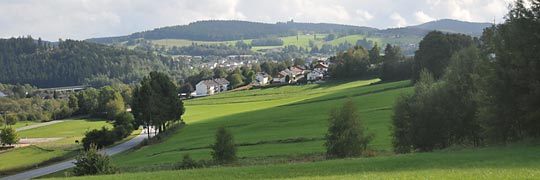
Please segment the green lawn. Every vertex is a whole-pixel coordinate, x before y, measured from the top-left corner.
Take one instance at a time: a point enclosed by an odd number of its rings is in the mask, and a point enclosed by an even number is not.
[[[246,91],[230,92],[212,96],[185,101],[186,113],[183,119],[189,124],[163,143],[113,157],[113,162],[121,167],[148,166],[158,165],[164,163],[177,163],[183,155],[188,153],[196,159],[210,159],[210,150],[204,147],[214,142],[215,129],[220,126],[224,126],[231,130],[235,137],[236,143],[256,143],[262,141],[272,141],[296,138],[323,138],[327,128],[327,119],[330,109],[341,105],[347,96],[351,97],[359,107],[360,116],[364,121],[369,131],[376,135],[374,140],[371,144],[372,147],[382,151],[390,151],[390,133],[389,128],[391,111],[395,98],[401,94],[411,92],[412,88],[408,87],[409,81],[372,85],[368,85],[378,81],[379,79],[341,83],[317,84],[260,89]],[[313,141],[282,144],[278,143],[239,147],[238,156],[243,157],[251,157],[289,155],[298,155],[324,152],[323,141]],[[179,148],[202,148],[201,149],[186,151]]]
[[[540,145],[513,145],[505,147],[497,147],[457,150],[453,151],[441,151],[437,152],[373,157],[375,158],[360,158],[322,161],[303,163],[234,167],[219,167],[203,169],[136,173],[130,173],[100,176],[92,176],[73,178],[69,179],[136,179],[140,180],[163,179],[538,179],[540,175]]]
[[[48,160],[70,154],[77,150],[80,145],[76,144],[75,140],[80,140],[84,137],[84,133],[90,130],[100,128],[104,126],[111,127],[113,126],[105,121],[92,119],[90,120],[70,120],[63,122],[18,132],[21,139],[26,138],[62,138],[58,140],[50,142],[37,143],[28,147],[13,149],[2,152],[0,152],[0,172],[7,170],[29,166]]]
[[[36,121],[19,121],[21,122],[17,122],[14,126],[13,124],[11,127],[16,129],[19,128],[28,126],[38,124],[42,122]],[[0,129],[3,128],[4,128],[4,124],[3,123],[0,125]]]

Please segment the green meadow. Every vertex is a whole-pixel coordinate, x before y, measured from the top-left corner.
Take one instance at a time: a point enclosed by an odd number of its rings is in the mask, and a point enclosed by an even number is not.
[[[321,84],[287,86],[229,92],[185,101],[186,113],[183,118],[187,124],[164,142],[119,154],[112,157],[113,163],[124,173],[112,175],[77,177],[72,179],[303,179],[536,179],[540,175],[540,142],[526,142],[506,145],[477,148],[455,147],[428,153],[417,153],[397,155],[392,152],[391,141],[391,123],[392,109],[396,98],[402,94],[412,93],[413,89],[408,81],[380,83],[378,79],[347,82],[332,82]],[[373,133],[375,137],[369,145],[374,151],[374,157],[366,157],[331,160],[324,159],[324,137],[327,130],[329,110],[338,107],[349,97],[357,104],[360,117],[369,133]],[[237,147],[238,162],[230,165],[190,170],[174,170],[174,165],[180,162],[183,155],[188,154],[196,160],[211,160],[209,145],[214,142],[216,128],[224,125],[233,133]],[[50,177],[62,177],[58,174]]]
[[[369,158],[358,158],[309,162],[272,165],[264,165],[233,167],[218,167],[203,169],[151,172],[79,177],[70,179],[86,179],[90,180],[97,179],[137,179],[141,180],[162,179],[311,179],[409,179],[413,180],[420,179],[538,179],[540,175],[540,144],[535,143],[524,145],[513,145],[494,147],[456,150],[450,151],[446,150],[428,153],[408,154],[403,155],[381,156]]]
[[[412,44],[417,44],[422,39],[419,37],[369,37],[360,34],[343,36],[330,41],[324,41],[324,38],[329,34],[319,34],[315,35],[311,34],[301,34],[303,35],[294,36],[280,37],[284,42],[283,46],[253,46],[252,49],[254,51],[269,49],[280,48],[285,46],[294,45],[298,47],[310,48],[309,42],[311,41],[320,48],[324,44],[329,44],[335,46],[346,42],[350,43],[354,45],[357,41],[365,38],[374,42],[382,46],[388,43],[393,44],[399,43]],[[180,47],[188,46],[193,43],[202,44],[219,44],[223,43],[229,45],[234,45],[237,41],[194,41],[182,39],[162,39],[160,40],[152,40],[151,42],[154,44],[164,46],[168,48],[171,48],[175,46]],[[253,39],[248,39],[243,41],[250,44]]]
[[[75,139],[80,141],[84,136],[84,133],[93,129],[98,129],[104,126],[108,127],[112,127],[110,124],[102,120],[90,119],[83,120],[70,120],[63,122],[27,130],[19,131],[18,134],[21,139],[32,138],[60,138],[56,140],[47,142],[39,142],[28,146],[5,151],[0,153],[0,172],[9,171],[36,165],[49,160],[66,156],[73,156],[78,149],[80,145],[75,143]]]
[[[42,122],[36,121],[20,121],[15,124],[10,126],[8,124],[8,127],[16,128],[15,129],[24,127],[33,125],[41,123]],[[4,128],[4,124],[2,124],[4,123],[0,124],[0,129],[3,128]]]
[[[207,160],[211,159],[209,145],[213,143],[216,129],[221,126],[227,127],[234,135],[236,144],[251,144],[238,147],[238,157],[243,158],[253,158],[273,156],[299,156],[311,154],[320,154],[324,152],[323,139],[326,133],[328,115],[331,109],[342,105],[346,98],[352,98],[357,105],[362,119],[368,128],[368,132],[375,134],[375,138],[370,145],[375,149],[381,152],[387,152],[391,151],[390,136],[390,119],[392,107],[397,96],[404,93],[410,93],[412,89],[409,81],[370,85],[379,81],[378,79],[349,82],[288,86],[232,92],[228,92],[212,96],[185,101],[186,113],[183,118],[187,125],[166,141],[162,143],[118,155],[113,157],[113,163],[125,169],[135,168],[142,169],[146,166],[150,167],[179,162],[183,154],[189,154],[196,159]]]

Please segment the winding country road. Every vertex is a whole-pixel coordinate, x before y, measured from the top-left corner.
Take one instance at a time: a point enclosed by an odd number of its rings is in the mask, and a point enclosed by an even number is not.
[[[55,164],[40,168],[36,169],[5,177],[0,179],[1,180],[19,180],[35,178],[74,167],[75,159],[70,160]],[[140,144],[143,140],[147,138],[146,130],[142,130],[141,133],[132,139],[123,143],[106,149],[100,152],[110,156],[130,149]],[[153,136],[154,134],[152,129],[149,135]]]

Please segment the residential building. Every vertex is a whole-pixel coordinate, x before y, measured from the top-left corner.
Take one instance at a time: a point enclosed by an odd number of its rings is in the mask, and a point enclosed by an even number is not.
[[[196,86],[196,96],[204,96],[216,94],[222,92],[227,91],[230,83],[226,79],[222,78],[217,79],[203,80],[199,82]]]
[[[256,80],[256,85],[264,85],[268,84],[269,80],[269,75],[263,72],[258,72],[260,73],[257,73],[255,78]]]

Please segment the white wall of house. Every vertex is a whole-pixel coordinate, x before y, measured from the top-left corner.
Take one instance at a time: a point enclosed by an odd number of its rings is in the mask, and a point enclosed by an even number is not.
[[[195,91],[197,96],[202,96],[211,95],[226,91],[228,90],[229,83],[217,84],[219,83],[210,83],[210,86],[208,83],[204,83],[204,81],[200,81],[196,86],[196,90]]]
[[[220,92],[223,92],[228,90],[228,85],[230,84],[222,84],[220,88]]]
[[[284,83],[285,81],[285,77],[282,78],[278,77],[274,77],[273,80],[275,82],[279,82]]]
[[[259,83],[260,85],[264,85],[268,83],[268,77],[263,76],[265,75],[258,74],[256,77],[256,79]]]
[[[319,71],[310,71],[312,72],[308,73],[307,78],[307,80],[318,80],[323,79],[324,75],[323,72]]]
[[[207,95],[209,94],[208,90],[209,92],[209,87],[201,81],[202,82],[199,82],[196,86],[196,92],[197,96],[202,96]],[[212,93],[213,95],[213,92]]]

